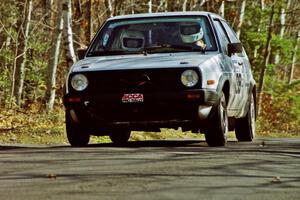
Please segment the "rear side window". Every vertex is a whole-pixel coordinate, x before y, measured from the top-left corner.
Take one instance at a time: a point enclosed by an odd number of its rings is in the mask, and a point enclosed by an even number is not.
[[[237,37],[236,33],[233,30],[228,24],[227,22],[223,21],[222,20],[222,24],[225,29],[230,40],[230,43],[240,43],[240,41]],[[242,53],[237,53],[238,56],[242,57],[246,56],[245,50],[244,49]]]
[[[224,54],[228,54],[227,45],[228,47],[229,39],[222,26],[221,22],[218,20],[214,20],[214,24],[216,28],[217,34],[219,38],[221,47],[223,51],[224,52],[226,53]]]
[[[228,35],[231,42],[232,43],[238,43],[240,42],[237,37],[236,34],[232,29],[226,22],[222,21],[222,25],[223,25]]]

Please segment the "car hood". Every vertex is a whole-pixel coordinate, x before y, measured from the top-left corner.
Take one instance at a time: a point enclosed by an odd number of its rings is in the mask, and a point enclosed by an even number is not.
[[[203,54],[199,52],[190,52],[188,53],[172,53],[140,55],[130,55],[114,56],[88,57],[75,63],[72,68],[72,72],[98,71],[115,70],[123,70],[140,69],[163,68],[172,68],[193,67],[197,67],[202,63],[207,61],[211,59],[218,54],[214,53],[209,53]]]

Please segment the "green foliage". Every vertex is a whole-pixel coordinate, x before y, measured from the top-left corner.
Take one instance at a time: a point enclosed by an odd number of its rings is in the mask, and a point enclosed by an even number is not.
[[[266,81],[266,90],[263,99],[263,104],[262,113],[260,117],[260,130],[262,133],[277,132],[275,131],[284,133],[289,134],[299,135],[300,125],[300,80],[292,85],[289,85],[284,82],[272,79],[270,75]]]
[[[29,107],[25,110],[20,111],[12,110],[2,110],[0,117],[0,142],[9,143],[18,143],[45,144],[66,143],[66,138],[64,132],[64,119],[63,110],[60,109],[48,115],[40,111],[42,109],[36,104]]]
[[[46,80],[48,59],[39,59],[48,57],[48,50],[51,46],[50,41],[45,39],[47,32],[38,32],[30,37],[28,41],[28,58],[26,68],[26,74],[25,78],[24,91],[25,91],[24,96],[25,104],[36,102],[38,101],[41,102],[44,96],[46,85]]]

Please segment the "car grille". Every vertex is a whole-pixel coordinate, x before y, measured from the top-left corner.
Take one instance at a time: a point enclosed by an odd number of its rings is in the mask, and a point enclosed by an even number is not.
[[[168,91],[181,91],[187,88],[181,84],[181,74],[185,69],[176,68],[174,69],[158,69],[136,70],[128,70],[108,71],[90,72],[86,73],[89,80],[89,89],[85,92],[100,93],[110,93],[143,92]],[[200,86],[199,84],[194,87]]]

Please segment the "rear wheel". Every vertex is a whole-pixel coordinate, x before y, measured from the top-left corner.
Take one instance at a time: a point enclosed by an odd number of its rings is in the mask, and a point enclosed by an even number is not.
[[[89,143],[90,135],[85,132],[86,131],[79,123],[75,123],[72,119],[69,111],[66,111],[66,116],[65,114],[66,122],[66,128],[67,136],[68,140],[72,147],[73,146],[79,147],[81,146],[85,146]]]
[[[255,137],[255,123],[256,117],[255,112],[256,114],[255,107],[255,103],[253,93],[250,98],[249,106],[248,109],[247,113],[245,117],[236,119],[235,124],[235,131],[236,137],[238,140],[239,141],[252,141]]]
[[[227,143],[228,125],[227,107],[226,100],[224,93],[222,91],[221,96],[221,97],[218,104],[212,117],[209,121],[209,126],[205,133],[206,142],[207,142],[209,146],[223,146]]]
[[[130,137],[131,131],[129,130],[114,130],[114,132],[113,130],[109,136],[112,142],[119,145],[122,145],[127,143]]]

